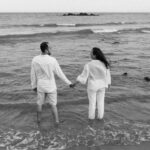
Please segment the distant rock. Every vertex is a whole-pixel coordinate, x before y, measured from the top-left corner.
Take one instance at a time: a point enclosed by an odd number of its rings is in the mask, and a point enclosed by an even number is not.
[[[116,42],[118,41],[111,43],[113,44],[120,44],[120,42]]]
[[[121,75],[126,76],[129,74],[126,72]]]
[[[144,80],[148,82],[150,81],[150,77],[144,77]]]
[[[97,14],[89,13],[67,13],[63,14],[63,16],[99,16]]]

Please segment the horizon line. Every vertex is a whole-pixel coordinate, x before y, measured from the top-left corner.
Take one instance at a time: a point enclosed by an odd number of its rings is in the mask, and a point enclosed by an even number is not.
[[[55,11],[0,11],[0,13],[150,13],[150,11],[132,11],[134,12],[130,11],[121,11],[123,12],[119,11],[100,11],[102,12],[96,11],[97,12],[91,11],[74,11],[76,12],[70,11],[59,11],[61,12]]]

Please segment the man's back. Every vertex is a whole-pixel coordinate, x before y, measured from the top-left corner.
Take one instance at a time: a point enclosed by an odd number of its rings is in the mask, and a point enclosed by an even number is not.
[[[32,62],[34,66],[38,81],[39,80],[53,80],[54,76],[54,72],[56,61],[57,60],[53,57],[46,55],[40,55],[35,57],[34,57]]]
[[[41,55],[34,57],[32,61],[33,74],[34,72],[36,76],[35,77],[37,81],[36,80],[37,84],[37,87],[38,91],[42,92],[49,93],[55,90],[56,90],[56,85],[54,75],[56,63],[56,59],[55,58],[48,55]]]

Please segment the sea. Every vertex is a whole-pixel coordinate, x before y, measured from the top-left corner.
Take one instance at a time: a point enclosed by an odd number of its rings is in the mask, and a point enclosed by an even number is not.
[[[132,145],[139,144],[144,141],[150,141],[150,13],[94,13],[96,16],[64,16],[65,13],[0,13],[0,148],[11,150],[50,150],[71,149],[75,148],[84,150],[89,149],[93,150],[102,145]],[[52,54],[58,61],[63,71],[73,83],[82,71],[85,64],[91,60],[90,56],[90,52],[93,47],[99,47],[104,53],[111,65],[111,70],[112,84],[109,90],[106,90],[105,105],[105,113],[103,122],[95,122],[92,128],[88,126],[88,101],[86,89],[86,85],[77,85],[74,89],[70,89],[66,84],[57,77],[56,79],[58,90],[58,103],[59,117],[62,122],[59,129],[55,129],[50,107],[47,103],[43,106],[42,121],[42,126],[40,130],[37,126],[36,119],[36,102],[37,98],[35,93],[31,90],[30,76],[31,62],[33,57],[40,54],[40,44],[45,41],[48,42],[52,49]]]

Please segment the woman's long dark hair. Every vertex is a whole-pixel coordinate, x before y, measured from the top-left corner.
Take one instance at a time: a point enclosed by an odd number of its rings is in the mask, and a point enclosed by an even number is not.
[[[95,46],[92,50],[93,54],[96,58],[96,59],[101,61],[102,62],[103,62],[107,69],[111,66],[110,65],[105,56],[101,50],[102,49],[100,49],[96,47]]]

